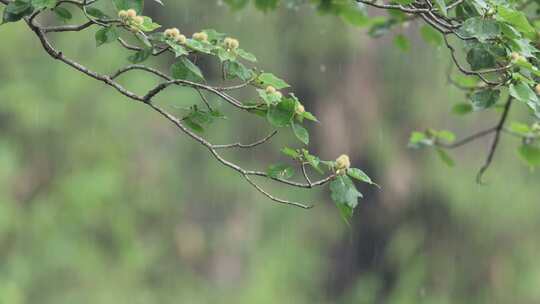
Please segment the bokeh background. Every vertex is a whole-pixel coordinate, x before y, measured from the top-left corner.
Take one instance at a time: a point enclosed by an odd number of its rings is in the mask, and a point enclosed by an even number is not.
[[[165,9],[150,4],[146,13],[167,26],[177,25],[186,34],[208,27],[237,36],[243,48],[257,54],[261,67],[283,77],[292,84],[303,103],[317,115],[323,124],[311,126],[313,149],[327,160],[348,152],[355,166],[366,170],[383,189],[360,185],[364,196],[349,228],[343,223],[326,190],[305,192],[267,185],[282,196],[317,202],[317,207],[308,211],[276,205],[262,197],[233,172],[217,164],[202,147],[182,135],[158,115],[48,57],[23,23],[0,26],[0,303],[347,303],[540,303],[540,193],[538,174],[523,166],[515,154],[516,140],[505,138],[486,177],[487,185],[477,186],[474,177],[487,152],[489,138],[451,152],[458,164],[450,169],[430,152],[407,149],[409,131],[431,127],[454,130],[460,136],[493,124],[497,113],[474,113],[464,117],[452,116],[450,108],[465,98],[446,84],[447,51],[422,43],[415,24],[379,39],[369,38],[362,29],[352,27],[333,16],[321,16],[311,7],[285,8],[266,14],[251,8],[234,13],[219,1],[167,1]],[[82,34],[62,34],[54,38],[67,54],[103,72],[110,72],[127,63],[127,53],[111,43],[96,50],[92,29]],[[221,143],[258,138],[268,133],[268,126],[256,118],[236,114],[224,105],[220,108],[231,118],[210,129],[206,135]],[[269,145],[250,152],[232,153],[227,156],[259,170],[280,158],[278,148],[294,141],[286,134]],[[189,90],[173,89],[160,101],[177,112],[197,101]],[[392,37],[402,32],[411,38],[411,49],[406,53],[393,46]],[[141,90],[156,81],[135,75],[123,78],[124,83]],[[155,63],[165,69],[173,58]]]

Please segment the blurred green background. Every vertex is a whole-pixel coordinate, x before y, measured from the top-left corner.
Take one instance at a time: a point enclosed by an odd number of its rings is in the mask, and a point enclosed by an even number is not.
[[[394,48],[391,34],[377,40],[331,16],[321,16],[308,5],[264,14],[251,8],[234,13],[220,1],[167,1],[165,9],[151,5],[146,12],[165,26],[175,25],[187,33],[210,27],[238,37],[243,48],[257,54],[261,67],[287,79],[303,102],[323,123],[312,127],[313,149],[327,160],[347,152],[357,167],[365,169],[383,188],[360,186],[365,195],[349,228],[342,222],[326,191],[304,192],[269,184],[269,188],[283,196],[317,202],[317,207],[308,211],[276,205],[258,194],[235,173],[217,164],[203,148],[180,134],[173,126],[140,104],[130,102],[112,90],[49,58],[23,23],[0,26],[0,304],[37,303],[523,303],[540,303],[540,208],[538,174],[528,170],[516,157],[514,139],[505,138],[483,187],[475,184],[475,175],[487,152],[488,139],[451,152],[459,164],[449,169],[433,153],[409,150],[406,146],[410,130],[434,127],[464,135],[497,121],[495,113],[471,114],[465,117],[451,116],[450,108],[465,97],[447,85],[444,71],[448,64],[448,53],[421,42],[415,25],[399,30],[413,39],[409,53]],[[127,64],[127,53],[112,44],[95,49],[94,28],[82,34],[63,34],[54,37],[65,53],[105,73]],[[207,136],[221,143],[259,138],[269,131],[259,119],[234,113],[224,105],[220,108],[231,118],[209,129]],[[280,158],[278,148],[293,141],[287,134],[273,142],[273,146],[227,156],[259,170]],[[175,112],[197,101],[189,90],[172,89],[159,101]],[[122,78],[124,83],[141,91],[156,80],[136,75]],[[166,67],[172,60],[155,63]]]

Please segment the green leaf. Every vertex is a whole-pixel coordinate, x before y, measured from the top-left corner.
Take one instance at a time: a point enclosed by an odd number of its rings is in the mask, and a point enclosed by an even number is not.
[[[458,103],[452,107],[452,112],[457,115],[464,115],[473,111],[473,108],[471,104],[469,103]]]
[[[466,59],[470,66],[472,70],[477,70],[489,68],[492,68],[496,66],[496,59],[494,55],[490,52],[489,52],[487,48],[482,45],[478,45],[471,48],[467,53]]]
[[[139,26],[140,29],[145,32],[150,32],[155,30],[161,27],[162,26],[156,23],[149,17],[144,16],[143,19],[144,20],[142,25]]]
[[[497,12],[496,17],[501,21],[507,22],[512,25],[518,30],[523,33],[527,36],[532,36],[536,33],[534,28],[529,22],[526,16],[523,12],[518,11],[502,6],[497,6]]]
[[[134,64],[144,62],[152,53],[152,49],[150,48],[146,48],[138,51],[132,55],[128,57],[128,61]]]
[[[206,33],[208,36],[208,41],[212,43],[217,43],[217,42],[227,36],[226,35],[226,34],[215,31],[217,30],[211,29],[204,29],[202,32]]]
[[[509,129],[513,132],[523,136],[528,136],[532,131],[532,129],[527,125],[522,123],[516,122],[514,122],[510,125]]]
[[[318,122],[318,119],[311,113],[307,111],[306,111],[302,113],[302,117],[306,119],[311,121]]]
[[[279,127],[284,127],[290,125],[290,124],[295,113],[295,108],[296,102],[291,98],[283,98],[279,104],[270,106],[270,107],[267,113],[267,118],[270,123],[274,126]]]
[[[368,32],[369,35],[374,38],[380,37],[382,36],[391,30],[393,26],[394,26],[398,23],[395,19],[391,18],[393,19],[381,19],[376,22],[373,22]]]
[[[212,50],[214,46],[207,42],[204,42],[193,39],[187,39],[186,43],[185,45],[189,48],[196,51],[207,54],[212,55]]]
[[[440,160],[448,166],[450,167],[454,167],[455,166],[455,162],[453,160],[445,150],[437,147],[436,149],[435,149]]]
[[[285,155],[290,157],[294,159],[298,159],[301,155],[300,154],[297,150],[286,147],[285,147],[281,149],[281,152]]]
[[[115,7],[118,11],[120,10],[124,10],[133,9],[139,14],[141,14],[143,10],[144,4],[144,0],[112,0],[113,3]]]
[[[264,87],[268,86],[272,86],[278,90],[290,87],[290,85],[288,84],[283,80],[270,73],[261,73],[257,78],[258,83],[262,86]]]
[[[350,176],[350,177],[369,184],[376,185],[367,174],[360,169],[356,168],[349,168],[347,171],[347,175]]]
[[[496,104],[499,99],[500,95],[500,91],[498,90],[490,89],[486,89],[484,90],[478,91],[473,93],[470,97],[473,107],[474,110],[481,110],[489,108],[494,105]]]
[[[182,56],[187,55],[190,53],[182,46],[175,42],[170,40],[166,40],[166,42],[171,48],[174,52],[175,53],[175,57],[179,57]]]
[[[38,9],[38,10],[46,8],[51,9],[55,7],[57,2],[57,0],[32,0],[31,3],[34,8],[34,9]]]
[[[413,132],[412,132],[410,137],[408,146],[412,148],[420,148],[433,145],[433,140],[430,138],[424,133],[416,131],[415,131]]]
[[[267,93],[266,90],[261,89],[257,89],[257,91],[259,95],[268,105],[272,105],[278,103],[282,100],[283,97],[280,95],[276,93]]]
[[[200,69],[193,63],[189,59],[184,56],[180,57],[178,62],[177,62],[171,66],[171,72],[172,76],[176,79],[182,79],[196,82],[205,81],[205,79]]]
[[[87,14],[92,17],[99,19],[104,19],[109,17],[104,13],[104,12],[99,9],[92,7],[87,7],[86,10]]]
[[[353,182],[349,177],[344,175],[340,175],[333,180],[330,184],[331,196],[332,199],[340,211],[342,216],[345,221],[349,222],[353,214],[354,208],[356,208],[358,204],[358,198],[363,196],[356,188]]]
[[[350,221],[352,218],[354,211],[355,210],[351,207],[347,205],[341,204],[336,204],[336,206],[338,209],[342,218],[346,223],[346,224],[350,226]]]
[[[16,22],[29,15],[33,12],[34,8],[29,1],[15,0],[17,1],[10,2],[5,8],[3,14],[3,19],[2,23]]]
[[[540,149],[536,146],[531,145],[527,144],[524,144],[518,148],[518,154],[522,160],[524,160],[529,166],[534,167],[539,166],[540,164]]]
[[[436,131],[436,137],[439,139],[441,139],[449,143],[454,142],[456,137],[455,134],[453,132],[445,130],[439,130],[441,131]]]
[[[98,47],[104,44],[113,42],[117,39],[118,39],[119,35],[115,27],[113,26],[109,26],[111,27],[105,27],[100,29],[96,32],[95,37],[97,47]]]
[[[407,37],[406,37],[402,34],[398,34],[394,39],[394,43],[400,50],[404,51],[408,51],[410,48],[410,43]]]
[[[242,63],[235,61],[225,61],[223,66],[225,71],[226,75],[231,77],[232,78],[238,77],[240,79],[244,81],[246,81],[250,80],[253,76],[253,74],[251,70],[245,67]]]
[[[442,15],[446,16],[448,15],[447,8],[445,1],[446,0],[435,0],[436,5],[438,9],[439,9],[442,14]]]
[[[236,61],[236,53],[230,50],[227,50],[221,47],[220,46],[217,50],[218,56],[221,62],[228,61]]]
[[[372,25],[372,21],[366,13],[365,8],[360,7],[351,3],[350,5],[346,5],[340,12],[340,17],[346,22],[354,26],[361,27]]]
[[[306,145],[310,144],[309,143],[309,134],[307,130],[302,126],[298,124],[293,122],[292,125],[292,129],[296,137],[302,142]]]
[[[303,149],[303,153],[304,159],[308,162],[311,167],[321,174],[324,174],[324,172],[320,167],[319,165],[321,162],[319,158],[319,157],[312,155],[305,149]]]
[[[246,60],[252,62],[256,62],[257,60],[257,58],[252,54],[242,49],[237,49],[236,51],[237,55]]]
[[[509,90],[510,95],[518,100],[526,103],[530,101],[536,102],[539,100],[538,99],[534,91],[526,84],[522,82],[515,84],[511,84],[510,83]]]
[[[481,42],[496,38],[501,34],[501,30],[496,20],[490,19],[486,19],[482,17],[474,17],[466,20],[463,24],[460,30],[464,36],[477,38]]]
[[[442,34],[437,31],[430,26],[426,25],[425,25],[420,28],[420,33],[423,39],[426,43],[431,44],[437,47],[442,45],[443,43],[443,39]]]
[[[277,165],[272,165],[268,167],[267,172],[268,175],[273,178],[288,179],[294,176],[294,170],[291,166],[284,164],[275,164]]]

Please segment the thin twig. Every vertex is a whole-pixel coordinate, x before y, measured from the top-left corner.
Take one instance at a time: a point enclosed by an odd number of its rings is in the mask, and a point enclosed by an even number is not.
[[[215,149],[219,149],[238,148],[244,148],[246,149],[255,147],[265,143],[278,133],[278,132],[279,131],[275,130],[274,131],[270,133],[270,134],[259,140],[249,144],[236,143],[221,145],[213,145],[214,150]]]
[[[513,97],[509,96],[504,106],[503,112],[495,130],[495,136],[492,144],[488,153],[487,159],[484,164],[480,169],[477,175],[476,179],[477,183],[482,184],[482,179],[483,175],[488,168],[491,164],[493,159],[500,140],[500,136],[503,129],[512,105],[512,98]]]

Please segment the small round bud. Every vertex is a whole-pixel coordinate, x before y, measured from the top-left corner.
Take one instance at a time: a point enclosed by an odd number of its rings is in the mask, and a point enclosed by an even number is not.
[[[142,25],[144,22],[144,18],[141,16],[136,16],[133,18],[133,22],[137,25]]]
[[[204,32],[197,32],[199,33],[194,33],[192,37],[193,37],[193,39],[200,41],[207,41],[208,39],[208,35]]]
[[[536,132],[540,131],[540,124],[536,122],[532,125],[531,129],[532,127],[532,131]]]
[[[175,41],[180,44],[185,44],[187,41],[187,39],[185,35],[181,34],[179,34],[179,35],[175,37]]]
[[[128,16],[128,12],[125,10],[120,10],[118,13],[118,17],[124,19],[126,19]]]
[[[231,42],[231,47],[233,50],[239,48],[239,41],[237,39],[233,39]]]
[[[341,170],[345,170],[350,168],[350,160],[348,155],[343,154],[336,159],[336,169]]]
[[[283,96],[281,92],[278,91],[274,93],[277,98],[278,96],[278,99],[281,99]]]
[[[516,52],[512,52],[511,55],[512,60],[517,61],[521,56],[520,54]]]
[[[340,169],[336,170],[336,175],[345,175],[346,173],[346,169]]]
[[[139,28],[138,28],[135,26],[130,26],[129,29],[132,33],[137,33],[139,32]]]
[[[277,92],[277,90],[272,86],[268,86],[265,91],[266,91],[267,94],[273,94]]]
[[[229,50],[233,50],[238,48],[239,46],[239,41],[237,39],[233,39],[233,38],[228,37],[224,39],[224,41],[225,47]]]
[[[301,114],[305,113],[305,108],[302,104],[298,104],[296,108],[296,113],[300,115],[303,115]]]
[[[133,17],[137,16],[137,12],[133,9],[128,9],[127,12],[127,16],[130,18],[135,18]]]
[[[164,31],[164,35],[168,38],[175,38],[175,39],[180,35],[180,31],[176,28],[170,28]]]
[[[538,84],[535,86],[535,90],[536,94],[540,95],[540,84]]]

